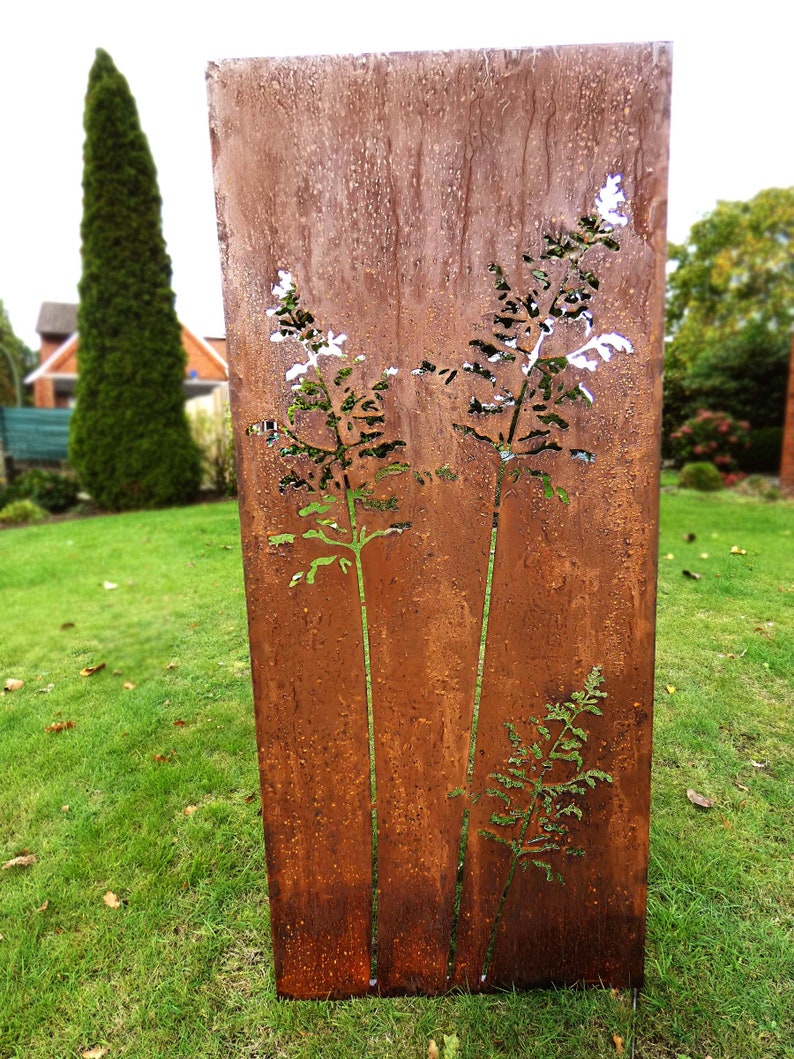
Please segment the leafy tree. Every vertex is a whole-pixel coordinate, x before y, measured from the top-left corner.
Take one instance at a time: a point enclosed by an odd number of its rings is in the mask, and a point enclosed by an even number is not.
[[[794,188],[764,190],[747,202],[720,202],[713,211],[693,226],[686,243],[669,247],[669,258],[676,265],[668,279],[667,330],[664,395],[665,437],[700,407],[729,412],[736,418],[749,420],[755,428],[782,425],[792,322],[794,318]]]
[[[182,386],[186,363],[171,285],[171,268],[162,233],[161,204],[154,163],[127,83],[107,53],[98,49],[89,77],[84,116],[85,133],[83,182],[82,259],[78,329],[80,334],[77,403],[71,426],[70,460],[83,486],[101,506],[114,510],[161,506],[190,501],[200,484],[200,456],[185,415]]]
[[[36,355],[24,342],[15,335],[3,302],[0,299],[0,405],[13,406],[23,401],[25,397],[22,387],[22,379],[36,364]]]

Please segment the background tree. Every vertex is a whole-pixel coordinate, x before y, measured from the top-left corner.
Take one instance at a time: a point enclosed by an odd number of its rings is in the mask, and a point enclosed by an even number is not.
[[[200,458],[186,419],[182,386],[185,372],[185,356],[171,288],[171,267],[162,233],[161,204],[155,168],[128,84],[106,52],[98,49],[89,77],[84,116],[85,133],[83,182],[82,265],[78,327],[80,336],[77,402],[71,425],[69,458],[83,486],[101,507],[118,510],[182,503],[193,498],[200,484]]]
[[[25,397],[22,384],[23,377],[36,366],[36,355],[24,342],[15,335],[2,299],[0,302],[0,406],[14,406],[24,401]]]
[[[738,419],[749,420],[754,429],[782,427],[792,321],[794,317],[794,188],[764,190],[747,202],[723,202],[693,227],[685,244],[669,246],[669,259],[675,266],[668,279],[667,328],[664,393],[664,437],[700,408],[728,412]]]

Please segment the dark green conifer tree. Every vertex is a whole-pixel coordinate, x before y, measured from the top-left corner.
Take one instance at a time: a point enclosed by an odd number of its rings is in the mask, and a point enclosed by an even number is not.
[[[128,84],[107,53],[100,49],[90,70],[84,116],[85,141],[84,148],[82,242],[82,274],[80,285],[77,403],[71,425],[69,457],[81,484],[101,507],[116,511],[189,502],[200,485],[200,457],[186,419],[182,386],[186,363],[171,285],[171,267],[162,232],[161,205],[155,167]]]

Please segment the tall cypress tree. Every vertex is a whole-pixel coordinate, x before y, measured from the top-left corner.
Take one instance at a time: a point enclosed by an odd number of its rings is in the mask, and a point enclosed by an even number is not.
[[[184,503],[194,498],[200,483],[200,458],[186,419],[182,386],[186,363],[171,285],[171,267],[162,232],[161,203],[154,164],[129,86],[107,53],[100,49],[90,70],[84,115],[85,143],[84,148],[82,240],[82,274],[80,285],[77,402],[71,425],[69,457],[81,483],[100,506],[116,511]]]

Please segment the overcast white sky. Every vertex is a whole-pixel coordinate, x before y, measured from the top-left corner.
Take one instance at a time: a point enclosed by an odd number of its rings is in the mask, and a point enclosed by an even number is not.
[[[41,301],[76,301],[80,266],[82,111],[87,77],[97,46],[107,50],[130,84],[156,162],[164,205],[164,231],[173,263],[178,314],[184,323],[201,335],[224,334],[220,274],[215,225],[204,74],[207,60],[251,56],[525,46],[596,42],[672,40],[675,46],[670,185],[669,238],[680,242],[693,222],[721,199],[746,199],[765,187],[794,185],[794,155],[790,102],[794,85],[791,0],[760,0],[742,5],[700,0],[564,3],[553,0],[510,0],[506,3],[438,0],[298,0],[290,4],[273,0],[193,0],[137,0],[133,3],[110,0],[28,0],[3,15],[3,45],[0,63],[0,240],[0,293],[17,334],[36,349],[35,323]]]

